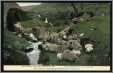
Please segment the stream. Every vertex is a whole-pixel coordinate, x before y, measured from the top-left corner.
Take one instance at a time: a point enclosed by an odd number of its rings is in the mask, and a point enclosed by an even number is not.
[[[26,48],[30,51],[28,52],[26,53],[28,57],[29,61],[29,64],[32,65],[37,65],[39,60],[39,57],[41,52],[38,48],[38,44],[39,45],[43,42],[38,41],[40,42],[28,42],[32,45],[30,45]],[[32,50],[30,50],[30,49],[31,49]]]
[[[37,65],[38,63],[41,51],[38,47],[38,46],[43,43],[39,41],[37,42],[33,42],[27,41],[31,44],[27,47],[26,48],[26,54],[29,60],[29,64],[32,65]],[[37,39],[33,37],[35,36],[31,36],[32,38],[36,40]]]

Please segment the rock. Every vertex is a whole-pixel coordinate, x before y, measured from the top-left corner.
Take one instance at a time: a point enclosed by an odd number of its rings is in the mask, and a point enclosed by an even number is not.
[[[41,16],[39,13],[38,17],[40,18]]]
[[[82,33],[78,36],[82,37],[86,34]]]
[[[26,48],[25,51],[27,53],[34,51],[33,50],[33,48]]]
[[[45,23],[48,23],[48,21],[46,17],[45,19]]]
[[[29,36],[32,40],[36,40],[37,42],[37,39],[32,32],[31,34],[30,32]]]
[[[18,23],[14,24],[15,29],[17,33],[22,33],[24,29],[21,24],[20,22],[16,22]]]
[[[54,26],[53,25],[50,21],[49,25],[50,23],[50,26]]]

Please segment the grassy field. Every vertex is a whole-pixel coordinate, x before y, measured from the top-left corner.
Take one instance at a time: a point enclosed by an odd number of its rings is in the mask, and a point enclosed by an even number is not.
[[[88,37],[99,42],[96,46],[94,52],[90,54],[88,54],[84,52],[83,53],[80,57],[79,59],[74,62],[62,61],[64,62],[60,63],[59,62],[56,57],[56,53],[48,52],[45,53],[49,56],[49,61],[46,63],[49,65],[108,65],[109,63],[109,61],[107,57],[106,56],[109,52],[111,48],[110,47],[110,23],[109,4],[103,4],[97,5],[97,6],[92,4],[88,5],[87,4],[85,5],[84,3],[84,7],[85,6],[83,11],[89,11],[87,10],[91,11],[96,12],[95,17],[95,18],[89,21],[84,21],[73,25],[74,31],[77,32],[81,33],[85,33],[85,36],[83,37]],[[60,5],[56,4],[43,4],[41,5],[34,8],[33,9],[33,10],[36,14],[40,13],[38,14],[42,15],[42,19],[39,19],[38,17],[31,19],[33,20],[23,21],[22,24],[25,28],[30,28],[39,26],[43,26],[47,28],[52,31],[56,31],[57,32],[63,29],[64,29],[65,24],[66,20],[70,23],[70,18],[69,20],[68,16],[69,15],[64,13],[66,12],[74,11],[73,10],[73,8],[68,4],[69,5],[58,4]],[[50,27],[50,25],[44,23],[44,18],[47,17],[49,21],[53,23],[54,25],[54,27]],[[80,4],[76,5],[78,6],[78,10],[81,11],[79,7],[80,7]],[[92,25],[95,29],[96,27],[96,30],[91,30]],[[62,15],[63,12],[65,15]],[[104,13],[104,16],[101,15]],[[67,16],[67,18],[66,19],[66,14]],[[62,17],[59,16],[61,15]],[[99,11],[96,11],[97,10]]]

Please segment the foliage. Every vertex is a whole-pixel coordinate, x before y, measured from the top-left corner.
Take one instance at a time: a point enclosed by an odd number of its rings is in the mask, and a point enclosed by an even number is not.
[[[26,47],[27,46],[30,44],[26,43],[28,42],[24,40],[26,39],[19,38],[13,33],[9,31],[5,30],[4,32],[5,34],[4,33],[4,38],[3,43],[4,41],[3,46],[3,51],[2,51],[4,54],[4,58],[3,56],[4,60],[4,64],[8,64],[12,65],[17,64],[15,65],[22,64],[29,64],[28,61],[28,59],[25,53],[24,54],[24,50]]]

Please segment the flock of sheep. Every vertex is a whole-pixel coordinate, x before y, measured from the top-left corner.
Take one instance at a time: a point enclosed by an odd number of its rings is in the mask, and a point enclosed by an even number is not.
[[[92,52],[94,49],[94,43],[93,45],[92,40],[85,38],[84,39],[86,40],[81,40],[80,38],[85,35],[83,34],[85,33],[77,34],[70,28],[72,27],[68,27],[66,28],[62,31],[58,33],[56,32],[50,32],[46,30],[46,29],[42,27],[38,27],[32,28],[32,32],[28,33],[23,32],[23,28],[20,25],[20,23],[16,23],[15,26],[18,32],[19,32],[18,36],[24,38],[26,38],[28,41],[37,42],[41,41],[42,43],[40,45],[43,50],[48,51],[54,52],[58,54],[56,56],[58,60],[66,60],[73,61],[80,57],[81,53],[82,54],[81,50],[82,51],[84,47],[86,53],[87,52]]]

